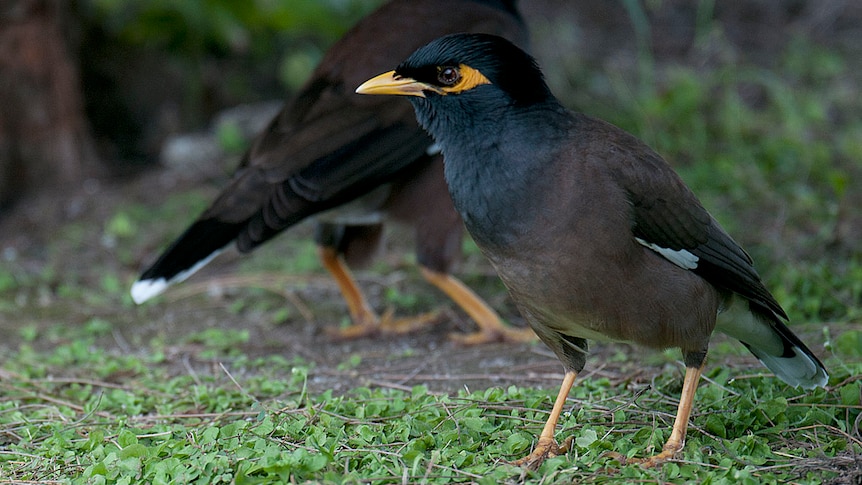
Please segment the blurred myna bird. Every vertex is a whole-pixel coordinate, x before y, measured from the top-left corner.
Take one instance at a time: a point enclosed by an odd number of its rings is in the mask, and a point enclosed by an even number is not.
[[[655,348],[681,348],[687,369],[673,431],[660,454],[640,462],[651,465],[663,462],[682,449],[698,381],[705,362],[710,336],[715,329],[741,341],[762,363],[788,384],[808,388],[826,385],[828,374],[819,360],[784,323],[787,315],[762,283],[749,255],[721,228],[667,163],[643,142],[611,124],[565,109],[549,90],[534,59],[501,37],[477,34],[458,34],[440,38],[419,49],[393,70],[363,83],[357,93],[408,95],[419,121],[441,146],[445,161],[445,177],[454,201],[472,237],[493,264],[534,331],[564,364],[566,372],[562,387],[533,453],[515,463],[532,467],[561,452],[554,438],[555,426],[575,377],[585,366],[588,339],[627,341]],[[735,301],[742,311],[730,318],[715,319]]]
[[[398,321],[377,317],[351,275],[347,264],[359,264],[371,258],[380,241],[383,222],[388,218],[410,224],[415,231],[417,260],[425,278],[455,301],[480,326],[480,332],[459,338],[467,344],[496,340],[523,340],[533,338],[530,329],[516,330],[502,324],[498,314],[449,272],[461,251],[463,223],[454,208],[446,188],[439,149],[416,121],[409,104],[397,99],[358,97],[353,90],[360,82],[400,61],[415,49],[439,36],[456,32],[483,32],[501,35],[520,45],[527,44],[527,30],[513,0],[392,0],[362,20],[328,51],[306,84],[255,140],[232,179],[210,207],[146,270],[130,290],[134,300],[140,304],[194,273],[233,242],[241,252],[249,252],[280,232],[314,214],[318,222],[315,238],[323,265],[333,275],[345,299],[354,325],[339,334],[352,337],[388,331],[397,332],[429,318],[424,316]]]

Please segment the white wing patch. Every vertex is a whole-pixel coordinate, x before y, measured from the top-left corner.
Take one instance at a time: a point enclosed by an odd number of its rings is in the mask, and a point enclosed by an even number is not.
[[[697,256],[686,250],[674,250],[662,247],[639,238],[635,238],[638,243],[654,251],[669,261],[686,270],[692,270],[698,267],[699,258]]]
[[[433,144],[429,146],[426,150],[426,155],[430,156],[434,156],[441,153],[442,151],[442,147],[437,143],[433,143]]]

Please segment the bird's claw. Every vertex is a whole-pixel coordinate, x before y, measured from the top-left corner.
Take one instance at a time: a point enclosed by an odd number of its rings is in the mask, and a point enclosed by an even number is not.
[[[644,468],[650,468],[661,465],[668,461],[673,459],[678,452],[682,450],[682,444],[678,445],[674,443],[667,443],[663,448],[662,452],[650,457],[640,458],[629,458],[617,452],[610,451],[603,454],[602,456],[616,460],[622,465],[637,464]]]
[[[560,445],[552,438],[548,438],[540,437],[532,453],[525,457],[509,463],[510,464],[532,470],[536,469],[548,458],[552,458],[567,453],[575,436],[570,436]]]
[[[448,334],[451,341],[463,346],[470,346],[481,345],[491,343],[521,343],[534,341],[536,337],[535,333],[529,328],[520,329],[514,328],[503,327],[499,329],[489,329],[483,328],[476,332],[466,334],[456,333]]]
[[[432,323],[438,319],[438,313],[431,312],[409,317],[395,319],[393,309],[388,309],[381,318],[373,314],[364,315],[353,320],[357,322],[345,328],[327,329],[327,333],[331,337],[338,340],[349,340],[372,337],[379,335],[403,335],[417,330]]]

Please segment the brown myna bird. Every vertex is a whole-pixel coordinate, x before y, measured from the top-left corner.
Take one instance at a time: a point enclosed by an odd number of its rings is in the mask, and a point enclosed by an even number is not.
[[[411,225],[415,232],[417,260],[425,278],[455,301],[480,326],[480,332],[459,338],[467,344],[495,340],[523,340],[533,338],[530,329],[516,330],[502,324],[498,314],[449,272],[460,253],[464,227],[446,189],[439,149],[416,121],[409,104],[397,99],[358,97],[353,90],[360,82],[403,59],[415,49],[439,36],[456,32],[485,32],[501,35],[522,46],[527,42],[527,30],[513,0],[393,0],[366,17],[330,48],[305,85],[256,139],[228,185],[210,206],[142,275],[130,291],[135,302],[141,303],[191,275],[233,242],[241,252],[248,252],[294,224],[314,215],[318,222],[315,238],[323,265],[333,275],[345,299],[354,325],[339,334],[348,337],[404,329],[429,318],[422,316],[397,322],[379,318],[366,300],[345,263],[358,264],[369,259],[379,243],[384,220],[391,219]]]
[[[553,437],[556,423],[575,378],[585,365],[588,338],[632,342],[655,348],[681,348],[687,368],[673,432],[659,455],[639,461],[651,465],[663,462],[682,449],[698,381],[705,362],[710,337],[715,329],[741,341],[762,363],[788,384],[808,388],[826,385],[828,374],[819,360],[784,323],[787,315],[763,284],[749,256],[716,222],[668,164],[643,142],[611,124],[565,109],[549,90],[534,59],[513,44],[493,35],[457,34],[440,38],[421,48],[391,71],[369,80],[356,89],[359,94],[408,95],[419,121],[441,146],[445,162],[445,177],[455,204],[474,240],[493,264],[533,330],[564,364],[566,372],[562,387],[533,453],[515,463],[532,467],[561,452]],[[743,311],[731,318],[716,317],[735,302]]]

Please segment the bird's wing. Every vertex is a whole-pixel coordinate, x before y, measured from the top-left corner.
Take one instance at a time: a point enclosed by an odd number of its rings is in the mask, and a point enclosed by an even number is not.
[[[300,194],[310,201],[325,202],[328,197],[375,171],[386,176],[397,171],[420,156],[433,142],[416,124],[409,103],[399,99],[376,98],[371,103],[356,95],[339,80],[318,78],[303,89],[271,122],[257,138],[243,159],[231,182],[202,217],[234,222],[247,220],[270,201],[283,183],[304,187]],[[380,160],[369,161],[371,154],[381,155]],[[332,173],[324,173],[324,167]]]
[[[269,195],[249,221],[247,227],[239,236],[238,245],[241,250],[248,250],[270,238],[278,232],[310,215],[342,205],[388,182],[417,163],[423,163],[431,153],[432,141],[415,122],[409,104],[398,99],[389,110],[389,115],[401,112],[406,115],[392,119],[375,111],[364,117],[357,115],[358,109],[339,118],[350,118],[351,126],[338,128],[324,135],[330,140],[336,140],[338,144],[319,154],[318,148],[306,145],[314,158],[312,162],[291,173],[285,172],[282,164],[271,168],[265,165],[252,167],[269,185]],[[351,132],[349,137],[344,135],[345,130]]]
[[[670,261],[699,275],[718,288],[738,294],[756,306],[786,320],[785,312],[763,284],[750,257],[740,245],[733,240],[707,211],[689,188],[662,158],[638,139],[614,127],[614,135],[608,139],[615,145],[611,151],[617,159],[612,164],[617,181],[626,192],[632,207],[632,233],[639,243],[655,251]]]
[[[291,225],[309,216],[332,208],[361,196],[423,159],[432,142],[415,122],[410,105],[404,100],[382,98],[390,107],[354,102],[346,96],[338,97],[337,86],[321,89],[310,98],[303,98],[297,103],[306,103],[294,112],[290,104],[258,138],[243,160],[231,181],[209,208],[147,269],[133,288],[133,296],[139,303],[163,291],[170,285],[183,280],[209,261],[234,239],[240,250],[250,250]]]
[[[626,193],[631,206],[632,234],[639,243],[661,255],[671,262],[700,276],[717,288],[737,294],[746,300],[754,318],[732,317],[732,322],[719,322],[718,329],[739,340],[765,365],[788,384],[810,388],[826,385],[828,377],[825,368],[816,356],[783,322],[788,316],[763,284],[749,255],[724,231],[667,163],[657,154],[636,138],[604,122],[597,122],[598,130],[609,135],[603,139],[611,145],[607,151],[613,159],[606,160],[617,183]]]

